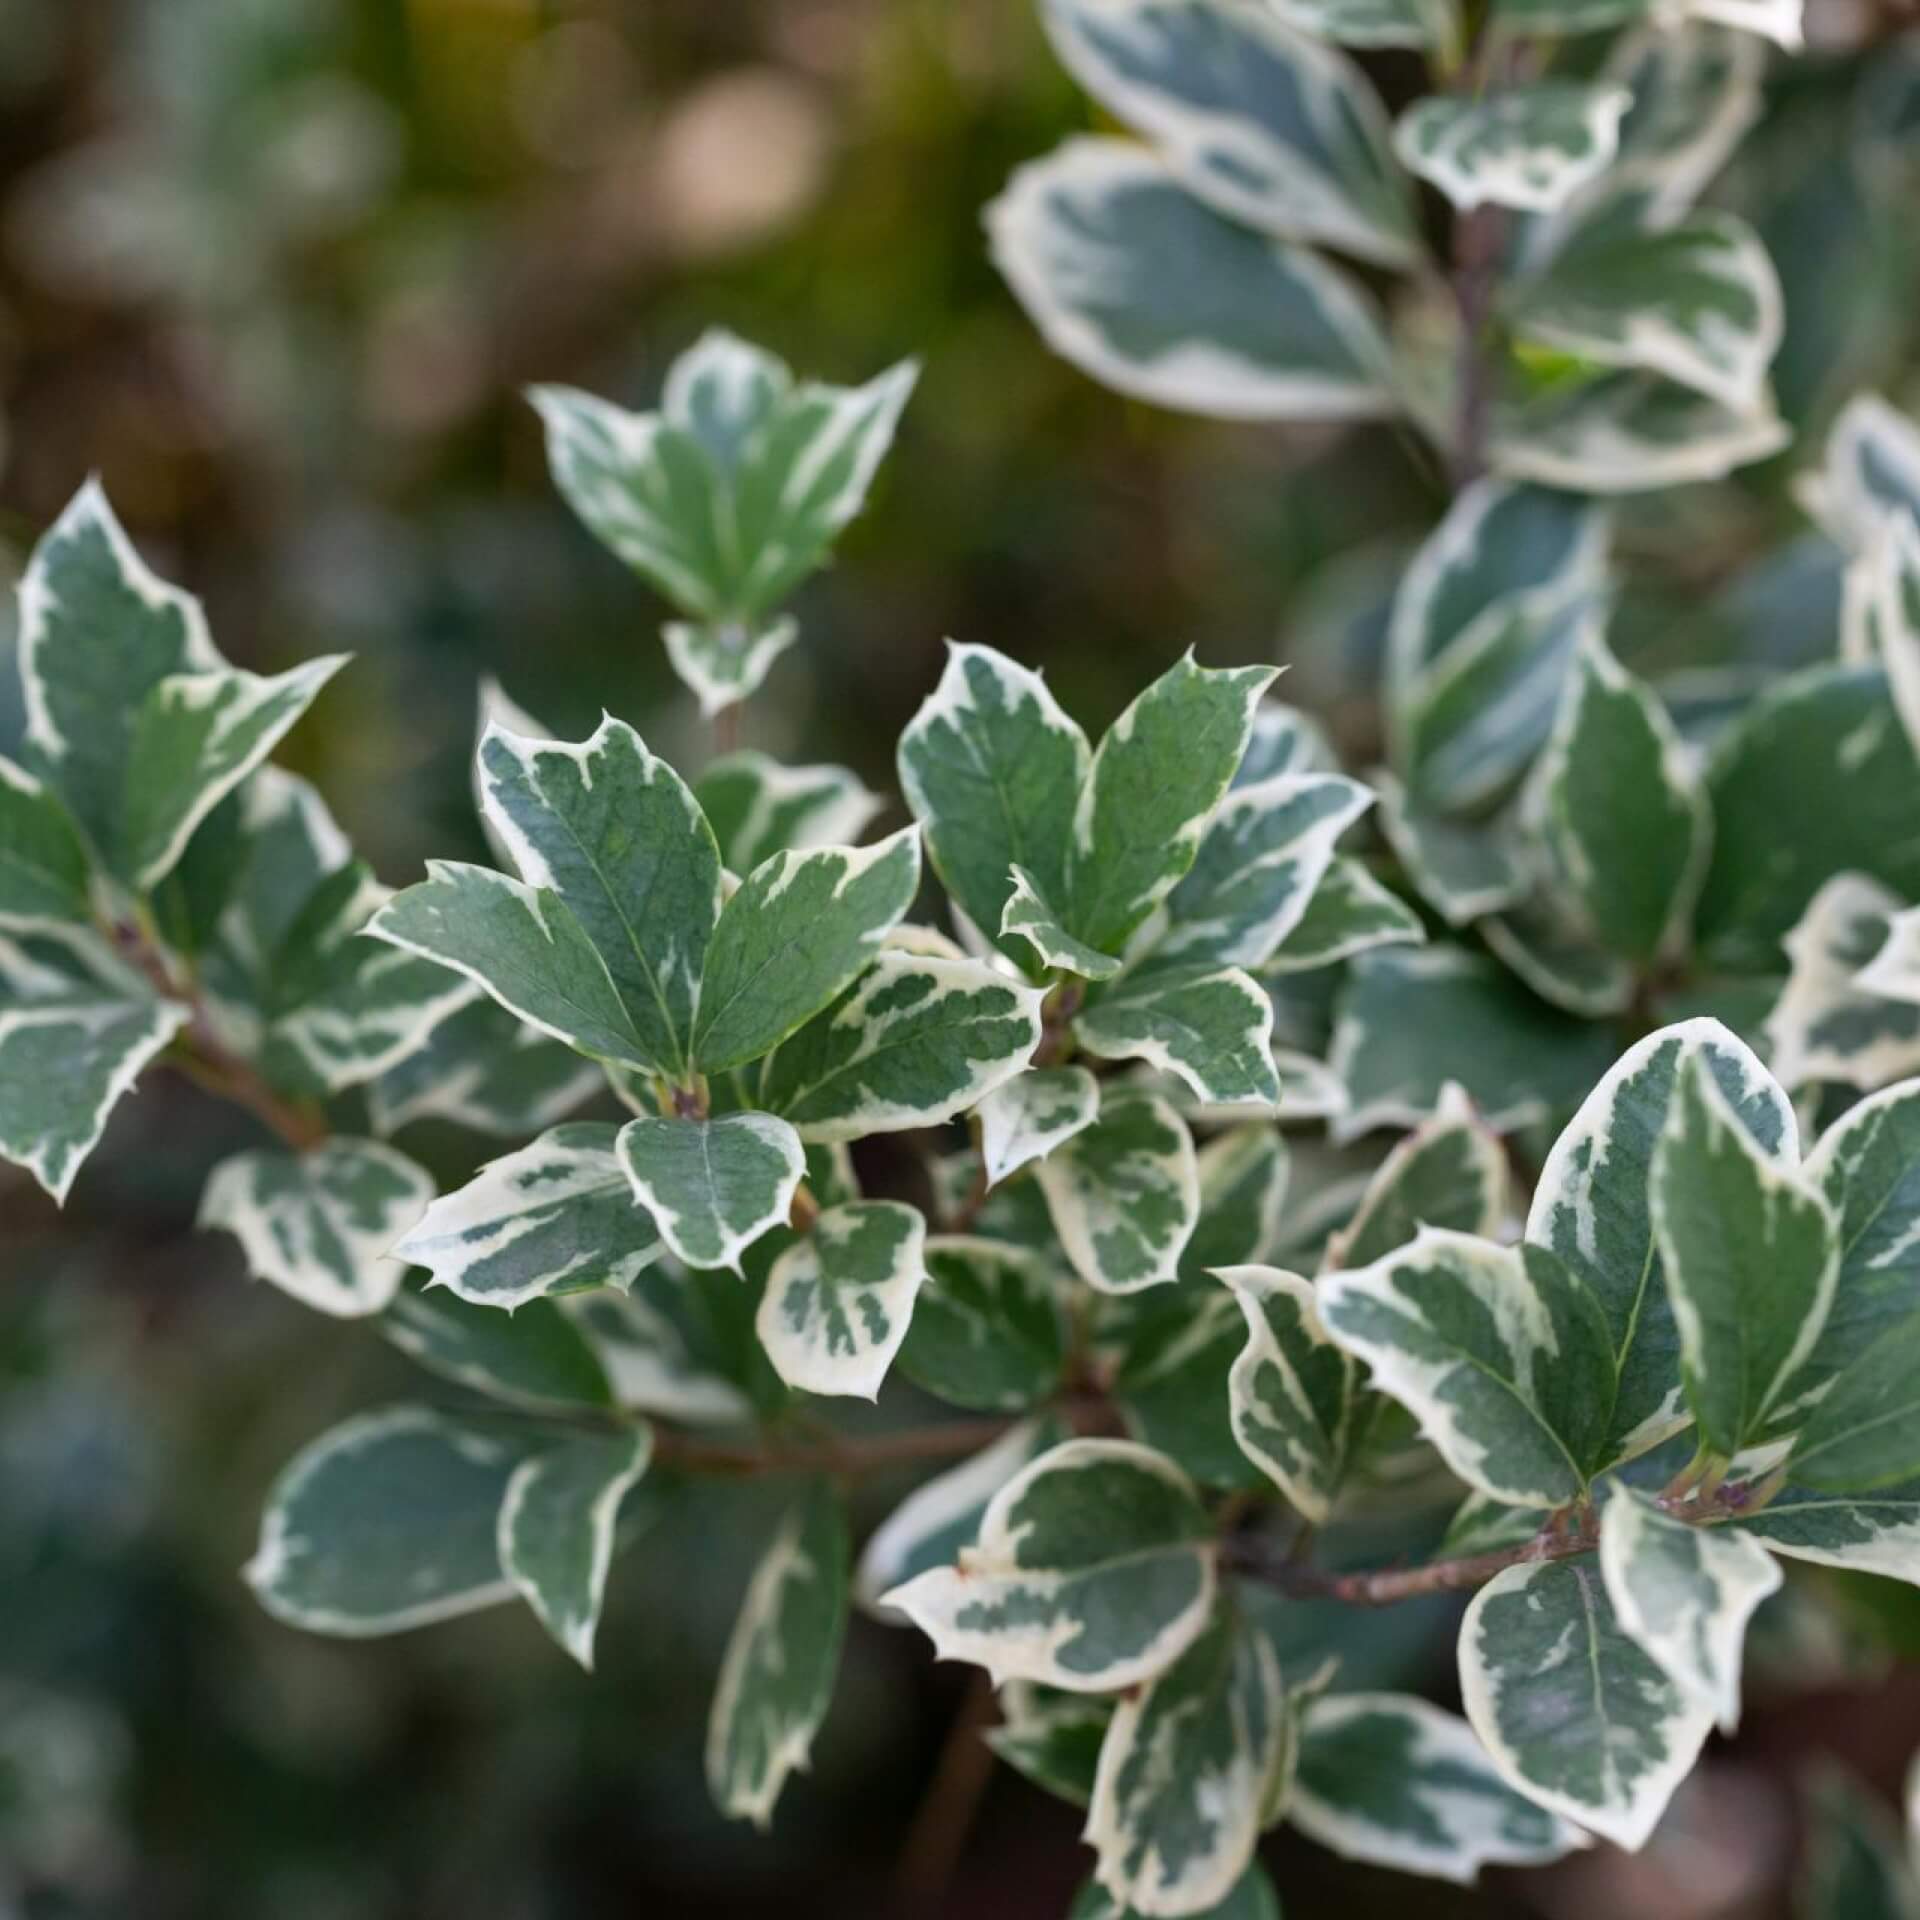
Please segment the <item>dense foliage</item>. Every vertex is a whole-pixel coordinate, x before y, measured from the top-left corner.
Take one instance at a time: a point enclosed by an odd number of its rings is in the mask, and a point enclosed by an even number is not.
[[[964,642],[897,745],[906,827],[863,839],[888,804],[847,771],[724,749],[689,780],[615,717],[575,744],[485,689],[473,787],[495,866],[446,861],[393,893],[354,854],[316,790],[268,758],[343,662],[261,677],[226,664],[195,601],[149,572],[94,485],[41,540],[20,590],[23,763],[0,766],[0,1149],[62,1200],[116,1105],[152,1065],[174,1064],[251,1110],[274,1139],[217,1167],[199,1205],[260,1277],[324,1314],[364,1319],[438,1381],[432,1395],[336,1426],[286,1467],[247,1575],[267,1609],[313,1632],[373,1636],[520,1597],[568,1654],[590,1666],[606,1581],[667,1490],[743,1473],[793,1481],[715,1681],[706,1771],[723,1810],[765,1824],[829,1705],[850,1602],[914,1626],[999,1687],[998,1754],[1087,1812],[1087,1916],[1273,1913],[1256,1843],[1282,1819],[1345,1854],[1446,1879],[1648,1836],[1713,1730],[1738,1721],[1745,1628],[1794,1560],[1920,1581],[1920,428],[1870,396],[1845,407],[1800,492],[1844,575],[1838,656],[1793,673],[1650,683],[1608,645],[1621,576],[1605,496],[1721,477],[1785,444],[1768,383],[1784,303],[1754,231],[1695,202],[1755,117],[1765,34],[1795,40],[1793,8],[1713,0],[1643,20],[1633,0],[1501,0],[1474,29],[1425,1],[1048,0],[1047,27],[1073,74],[1142,139],[1083,137],[1018,173],[987,219],[1005,276],[1057,351],[1129,395],[1230,419],[1398,417],[1437,448],[1457,492],[1392,596],[1379,690],[1385,765],[1356,779],[1266,669],[1172,662],[1094,742],[1029,667]],[[915,380],[911,365],[841,389],[716,331],[676,362],[655,413],[539,388],[555,483],[588,529],[672,603],[667,656],[723,736],[801,629],[786,603],[864,504]],[[1460,1591],[1460,1718],[1410,1694],[1349,1690],[1293,1603],[1375,1606]],[[448,1192],[393,1140],[430,1118],[512,1144]],[[1438,87],[1392,123],[1340,45],[1423,51]],[[940,1468],[855,1552],[846,1485],[907,1460]],[[826,1417],[897,1376],[959,1417],[880,1428]],[[1455,208],[1451,270],[1435,263],[1416,176]]]

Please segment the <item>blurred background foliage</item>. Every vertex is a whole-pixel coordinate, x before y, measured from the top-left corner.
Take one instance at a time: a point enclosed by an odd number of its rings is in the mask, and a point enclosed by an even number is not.
[[[912,352],[926,369],[872,506],[798,604],[804,632],[748,715],[746,741],[785,757],[840,758],[890,792],[892,740],[938,672],[943,633],[987,642],[1046,669],[1068,707],[1096,728],[1188,644],[1211,663],[1279,658],[1361,765],[1376,742],[1369,690],[1386,592],[1443,500],[1438,479],[1390,431],[1250,430],[1179,420],[1119,401],[1049,357],[986,263],[977,213],[1011,169],[1090,117],[1017,0],[0,0],[0,575],[95,468],[160,570],[202,592],[226,653],[263,671],[344,646],[360,656],[292,747],[386,879],[411,878],[425,852],[479,857],[464,768],[481,672],[565,734],[610,707],[687,765],[708,745],[656,642],[662,608],[570,518],[550,489],[525,383],[558,379],[650,404],[667,362],[707,324],[727,324],[825,378],[855,381]],[[592,1920],[617,1914],[1059,1915],[1083,1868],[1070,1812],[999,1775],[969,1833],[954,1832],[930,1783],[970,1764],[947,1735],[965,1688],[911,1637],[859,1622],[813,1775],[789,1793],[770,1841],[722,1827],[702,1791],[698,1753],[710,1674],[771,1509],[743,1486],[720,1524],[666,1511],[614,1585],[596,1680],[575,1673],[519,1608],[365,1648],[298,1637],[258,1613],[237,1579],[268,1477],[300,1442],[352,1407],[414,1390],[406,1364],[357,1330],[240,1283],[232,1250],[192,1232],[190,1196],[246,1125],[167,1078],[127,1105],[64,1218],[11,1172],[0,1195],[0,1914],[151,1920]],[[1653,1854],[1588,1860],[1467,1892],[1347,1868],[1294,1841],[1275,1864],[1290,1914],[1758,1916],[1783,1910],[1797,1772],[1821,1748],[1886,1786],[1920,1738],[1920,1608],[1908,1589],[1795,1585],[1763,1619],[1748,1731],[1701,1771]],[[1863,384],[1920,403],[1920,31],[1869,0],[1812,0],[1808,56],[1775,63],[1767,116],[1718,193],[1760,226],[1789,292],[1779,397],[1808,457],[1834,406]],[[1619,651],[1642,668],[1781,667],[1833,651],[1838,578],[1786,493],[1794,452],[1732,484],[1625,507]],[[1448,1609],[1344,1618],[1349,1674],[1449,1693]],[[1393,55],[1368,64],[1391,100],[1419,82]],[[11,674],[0,677],[0,747],[18,727]]]

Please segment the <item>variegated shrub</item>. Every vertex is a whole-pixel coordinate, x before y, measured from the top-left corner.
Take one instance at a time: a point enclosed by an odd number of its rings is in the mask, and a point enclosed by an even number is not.
[[[1797,8],[1707,0],[1043,0],[1059,56],[1119,126],[1021,169],[987,214],[993,254],[1051,345],[1128,396],[1233,420],[1399,418],[1446,454],[1452,497],[1379,609],[1378,703],[1357,777],[1266,668],[1175,660],[1101,731],[1066,711],[1037,670],[962,643],[897,744],[898,803],[846,771],[731,749],[689,776],[618,717],[569,742],[485,688],[473,784],[491,865],[441,862],[396,892],[358,861],[317,792],[267,758],[341,662],[260,677],[226,665],[194,600],[153,576],[92,485],[42,539],[20,594],[26,746],[0,767],[0,1150],[62,1201],[115,1106],[155,1066],[179,1066],[250,1112],[262,1140],[214,1169],[199,1208],[254,1274],[319,1313],[362,1318],[428,1375],[417,1402],[365,1412],[312,1442],[279,1479],[246,1578],[277,1618],[322,1634],[379,1635],[522,1597],[561,1649],[590,1665],[611,1572],[661,1501],[745,1473],[789,1487],[716,1679],[705,1766],[722,1809],[765,1825],[829,1711],[850,1606],[923,1633],[997,1689],[993,1750],[1087,1814],[1083,1916],[1274,1916],[1260,1837],[1282,1821],[1343,1855],[1447,1880],[1647,1839],[1712,1732],[1737,1726],[1748,1622],[1812,1566],[1920,1578],[1920,427],[1870,396],[1845,406],[1798,490],[1835,587],[1831,646],[1793,671],[1661,678],[1634,669],[1617,618],[1633,569],[1605,497],[1718,478],[1783,446],[1768,388],[1781,293],[1755,232],[1699,199],[1758,111],[1765,35],[1795,42]],[[586,526],[674,604],[670,659],[725,734],[797,631],[783,603],[864,503],[914,379],[909,365],[853,389],[801,382],[761,349],[713,333],[675,363],[655,413],[540,389],[555,480]],[[1461,1714],[1383,1683],[1338,1624],[1355,1610],[1454,1593]],[[1354,52],[1422,54],[1435,87],[1392,122]],[[468,1179],[441,1192],[405,1143],[427,1121],[468,1140]],[[878,1516],[863,1489],[918,1465],[930,1472]]]

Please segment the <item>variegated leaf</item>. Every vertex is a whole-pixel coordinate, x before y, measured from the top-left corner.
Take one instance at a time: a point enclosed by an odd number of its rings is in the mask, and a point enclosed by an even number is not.
[[[1356,859],[1336,856],[1311,896],[1301,917],[1268,956],[1263,971],[1270,974],[1308,971],[1333,964],[1382,945],[1421,945],[1427,936],[1418,915]]]
[[[1819,470],[1801,476],[1797,489],[1803,505],[1845,552],[1864,553],[1875,529],[1902,509],[1920,519],[1920,426],[1874,393],[1855,394],[1834,418]]]
[[[1244,1453],[1276,1484],[1305,1519],[1318,1525],[1327,1519],[1347,1461],[1355,1383],[1354,1364],[1330,1338],[1320,1316],[1318,1298],[1311,1283],[1290,1272],[1260,1265],[1218,1267],[1215,1274],[1232,1290],[1245,1316],[1247,1340],[1228,1377],[1233,1433]]]
[[[1604,948],[1563,895],[1545,890],[1504,913],[1481,922],[1479,929],[1489,948],[1529,989],[1550,1005],[1587,1020],[1604,1020],[1624,1013],[1632,1003],[1637,978],[1631,963]]]
[[[1019,1677],[1076,1692],[1112,1692],[1152,1677],[1175,1661],[1205,1629],[1214,1607],[1216,1572],[1209,1523],[1186,1477],[1154,1451],[1120,1440],[1075,1440],[1055,1448],[1023,1468],[989,1503],[975,1545],[962,1549],[957,1567],[930,1569],[881,1596],[931,1636],[938,1657],[969,1660],[985,1667],[996,1684]]]
[[[1286,1704],[1279,1666],[1270,1641],[1223,1608],[1208,1628],[1176,1661],[1118,1703],[1105,1735],[1083,1837],[1096,1850],[1095,1878],[1122,1907],[1147,1917],[1206,1913],[1228,1895],[1252,1861],[1269,1789],[1281,1760]]]
[[[921,877],[918,829],[907,828],[870,847],[827,848],[775,854],[752,872],[720,913],[700,984],[692,1053],[701,1072],[712,1074],[755,1061],[779,1045],[852,984],[911,905]]]
[[[1909,1773],[1906,1833],[1896,1826],[1878,1796],[1829,1759],[1817,1762],[1806,1792],[1810,1815],[1794,1910],[1798,1920],[1920,1920],[1920,1866],[1915,1863],[1914,1777]]]
[[[609,1290],[566,1296],[556,1303],[586,1339],[607,1376],[617,1406],[693,1426],[737,1426],[751,1419],[766,1396],[757,1392],[771,1376],[770,1367],[752,1362],[751,1302],[730,1274],[654,1266],[643,1271],[629,1295]]]
[[[1901,912],[1899,900],[1878,883],[1858,873],[1838,873],[1822,886],[1783,943],[1790,962],[1790,974],[1765,1023],[1774,1072],[1789,1089],[1826,1081],[1868,1091],[1920,1070],[1920,1006],[1909,999],[1883,997],[1868,984],[1875,976],[1870,964],[1884,949]]]
[[[770,1056],[760,1076],[758,1104],[790,1121],[805,1141],[839,1141],[940,1123],[962,1112],[1020,1073],[1041,1038],[1041,993],[978,961],[925,958],[883,951],[841,999],[800,1028]]]
[[[1504,822],[1459,822],[1411,799],[1391,776],[1375,776],[1381,799],[1380,820],[1385,836],[1423,900],[1451,926],[1458,928],[1516,905],[1528,892],[1533,881]]]
[[[349,1419],[308,1445],[284,1468],[267,1497],[257,1549],[244,1574],[261,1604],[278,1619],[307,1631],[345,1637],[373,1637],[425,1625],[511,1599],[515,1591],[500,1565],[496,1520],[512,1474],[539,1442],[526,1426],[452,1416],[418,1406],[399,1406]]]
[[[1632,1852],[1644,1845],[1712,1729],[1712,1708],[1681,1691],[1625,1631],[1614,1612],[1598,1568],[1583,1560],[1508,1568],[1475,1596],[1460,1630],[1460,1677],[1465,1714],[1499,1772],[1527,1798]]]
[[[1374,1384],[1407,1407],[1451,1469],[1470,1485],[1510,1504],[1552,1508],[1581,1496],[1597,1466],[1613,1397],[1614,1367],[1606,1323],[1598,1303],[1568,1268],[1541,1248],[1506,1248],[1451,1230],[1424,1228],[1410,1244],[1364,1268],[1328,1274],[1319,1285],[1319,1312],[1332,1339],[1369,1366]]]
[[[640,1427],[622,1435],[575,1435],[519,1464],[508,1483],[497,1518],[500,1567],[557,1643],[586,1669],[592,1670],[594,1643],[613,1551],[615,1525],[623,1499],[647,1468],[653,1451],[650,1430]]]
[[[1280,1920],[1280,1906],[1271,1879],[1256,1860],[1221,1900],[1190,1916],[1187,1920]],[[1120,1903],[1097,1881],[1090,1881],[1078,1892],[1068,1912],[1068,1920],[1146,1920],[1139,1908]],[[1006,1751],[997,1744],[996,1751]]]
[[[1758,1144],[1707,1061],[1696,1050],[1683,1063],[1652,1165],[1652,1222],[1677,1332],[1685,1390],[1706,1441],[1725,1459],[1777,1435],[1798,1371],[1811,1354],[1831,1305],[1838,1274],[1838,1225],[1831,1208],[1815,1186]]]
[[[605,1084],[603,1075],[587,1060],[523,1024],[497,1002],[482,997],[436,1024],[424,1043],[384,1071],[367,1088],[368,1111],[375,1131],[386,1137],[415,1122],[433,1118],[492,1136],[521,1137],[557,1124]]]
[[[1161,1098],[1115,1091],[1104,1095],[1099,1119],[1036,1164],[1036,1176],[1060,1240],[1081,1277],[1102,1292],[1124,1294],[1174,1279],[1199,1213],[1198,1175],[1191,1135],[1175,1111]]]
[[[1815,1564],[1880,1575],[1920,1585],[1920,1480],[1864,1493],[1826,1493],[1789,1485],[1758,1512],[1740,1517],[1736,1524],[1777,1554]]]
[[[722,1663],[709,1715],[705,1771],[713,1798],[723,1813],[766,1828],[786,1779],[807,1766],[813,1738],[830,1702],[846,1622],[849,1554],[846,1519],[840,1498],[829,1485],[817,1481],[786,1516],[752,1577]]]
[[[860,1201],[823,1210],[806,1236],[774,1261],[755,1322],[762,1345],[778,1373],[789,1385],[816,1394],[874,1398],[908,1329],[917,1296],[927,1277],[924,1223],[915,1209],[893,1201]]]
[[[792,616],[781,616],[763,621],[728,618],[705,621],[670,621],[661,627],[662,642],[675,673],[694,695],[702,715],[710,718],[753,695],[764,683],[774,664],[799,638],[799,625]]]
[[[0,756],[0,921],[14,928],[45,921],[85,925],[91,914],[88,855],[70,812],[54,793],[13,761]]]
[[[1095,981],[1108,979],[1120,971],[1120,959],[1076,938],[1067,928],[1060,908],[1041,894],[1033,876],[1016,864],[1011,870],[1011,886],[998,928],[1001,946],[1024,944],[1036,954],[1045,968]]]
[[[1367,48],[1390,47],[1439,47],[1454,43],[1460,29],[1452,0],[1272,0],[1273,9],[1284,19],[1301,30],[1340,45]]]
[[[1281,1092],[1272,1060],[1272,1007],[1260,984],[1239,968],[1199,965],[1155,966],[1134,971],[1094,998],[1075,1020],[1075,1035],[1088,1052],[1103,1059],[1138,1058],[1178,1076],[1203,1104],[1225,1106],[1274,1106]]]
[[[1486,1865],[1526,1866],[1547,1863],[1585,1844],[1580,1831],[1506,1784],[1466,1722],[1412,1695],[1365,1692],[1337,1694],[1308,1703],[1289,1820],[1304,1833],[1343,1858],[1468,1885]]]
[[[1920,1311],[1910,1311],[1830,1381],[1793,1444],[1789,1465],[1795,1482],[1816,1492],[1851,1493],[1904,1484],[1920,1474]]]
[[[1528,1214],[1526,1239],[1550,1249],[1582,1277],[1606,1314],[1619,1379],[1604,1452],[1608,1461],[1632,1458],[1679,1429],[1688,1418],[1678,1387],[1680,1345],[1653,1217],[1650,1174],[1689,1059],[1700,1059],[1759,1150],[1787,1168],[1798,1160],[1798,1131],[1787,1096],[1749,1049],[1717,1021],[1698,1019],[1661,1029],[1630,1048],[1601,1079],[1547,1156]]]
[[[926,1241],[926,1285],[918,1296],[913,1319],[899,1354],[900,1370],[924,1390],[951,1404],[993,1412],[1020,1412],[1042,1400],[1058,1387],[1067,1350],[1059,1295],[1063,1275],[1045,1256],[998,1241],[972,1236],[940,1236]]]
[[[1286,25],[1271,10],[1211,6],[1199,0],[1046,0],[1042,13],[1056,51],[1078,80],[1121,120],[1152,140],[1181,185],[1224,216],[1283,239],[1319,243],[1383,266],[1409,266],[1422,250],[1406,184],[1393,162],[1387,123],[1369,82],[1347,59]]]
[[[788,767],[755,750],[738,750],[711,761],[694,784],[694,793],[715,835],[724,868],[743,875],[777,852],[854,843],[886,803],[846,768],[829,765]]]
[[[533,1301],[511,1315],[475,1306],[449,1292],[407,1284],[375,1323],[389,1343],[426,1369],[469,1390],[521,1409],[611,1409],[614,1392],[600,1359],[575,1322],[549,1301]]]
[[[188,1023],[188,1009],[158,996],[144,979],[85,927],[46,924],[10,931],[0,926],[0,1157],[25,1168],[56,1202],[63,1203],[79,1167],[97,1143],[113,1110],[146,1065]]]
[[[1731,1732],[1739,1721],[1741,1662],[1747,1626],[1755,1608],[1781,1585],[1781,1572],[1771,1556],[1748,1535],[1689,1524],[1665,1514],[1652,1500],[1623,1483],[1614,1484],[1603,1510],[1598,1564],[1618,1625],[1683,1694],[1706,1704],[1722,1731]]]
[[[993,1753],[1042,1790],[1084,1809],[1092,1799],[1100,1752],[1113,1714],[1113,1703],[1098,1697],[1069,1693],[1023,1681],[1010,1681],[999,1692],[1000,1723],[984,1736]],[[1100,1913],[1112,1915],[1122,1912],[1096,1883],[1090,1882],[1083,1897],[1098,1895]]]
[[[1538,213],[1553,212],[1609,166],[1617,150],[1619,126],[1632,98],[1622,87],[1546,81],[1478,95],[1433,95],[1418,102],[1395,124],[1394,147],[1403,164],[1438,187],[1455,207],[1465,210],[1488,204]]]
[[[375,1141],[335,1137],[303,1153],[264,1149],[234,1156],[213,1169],[202,1195],[198,1224],[231,1232],[240,1241],[251,1275],[270,1282],[314,1309],[339,1317],[361,1317],[384,1310],[398,1290],[406,1265],[388,1251],[420,1218],[434,1194],[431,1175],[392,1149]]]
[[[1170,408],[1230,419],[1374,418],[1396,411],[1387,343],[1370,297],[1358,284],[1307,249],[1269,237],[1219,216],[1193,197],[1163,160],[1132,141],[1081,136],[1016,172],[985,214],[994,261],[1052,350],[1114,390]]]
[[[435,1283],[478,1305],[511,1309],[543,1296],[607,1286],[628,1290],[639,1272],[659,1257],[662,1243],[649,1213],[638,1204],[611,1124],[575,1123],[554,1128],[530,1145],[489,1163],[466,1185],[436,1200],[392,1250],[396,1258],[428,1269]]]
[[[1026,1068],[987,1094],[975,1109],[981,1127],[981,1152],[987,1184],[997,1185],[1025,1166],[1044,1157],[1092,1124],[1098,1116],[1100,1097],[1098,1083],[1084,1067]]]
[[[644,1117],[628,1122],[615,1144],[639,1203],[649,1212],[668,1248],[687,1265],[699,1268],[725,1267],[739,1272],[742,1253],[764,1233],[787,1220],[805,1168],[805,1149],[790,1124],[774,1116],[745,1111],[702,1121]]]

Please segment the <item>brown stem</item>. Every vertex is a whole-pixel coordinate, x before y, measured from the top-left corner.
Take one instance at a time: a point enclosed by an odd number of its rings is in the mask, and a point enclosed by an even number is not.
[[[655,1432],[654,1459],[684,1472],[747,1477],[782,1474],[822,1474],[856,1476],[914,1463],[958,1457],[981,1450],[1005,1434],[1012,1422],[974,1419],[865,1437],[850,1436],[792,1445],[715,1442],[663,1429]]]
[[[718,710],[713,719],[713,746],[716,757],[725,756],[737,750],[740,743],[743,706],[741,702],[734,702]]]
[[[951,1885],[982,1797],[992,1777],[994,1756],[984,1737],[999,1717],[992,1685],[985,1671],[975,1670],[942,1749],[929,1787],[910,1825],[895,1868],[895,1910],[903,1916],[922,1916],[936,1910]]]
[[[1039,1067],[1054,1065],[1064,1056],[1071,1040],[1072,1024],[1085,999],[1085,984],[1077,979],[1069,979],[1062,982],[1048,997],[1042,1008],[1043,1031],[1040,1042],[1032,1058],[1032,1066]]]
[[[1487,203],[1456,219],[1454,234],[1454,266],[1451,283],[1460,326],[1454,429],[1449,464],[1456,489],[1464,489],[1485,471],[1493,395],[1493,365],[1487,337],[1505,232],[1505,215],[1499,207]]]

